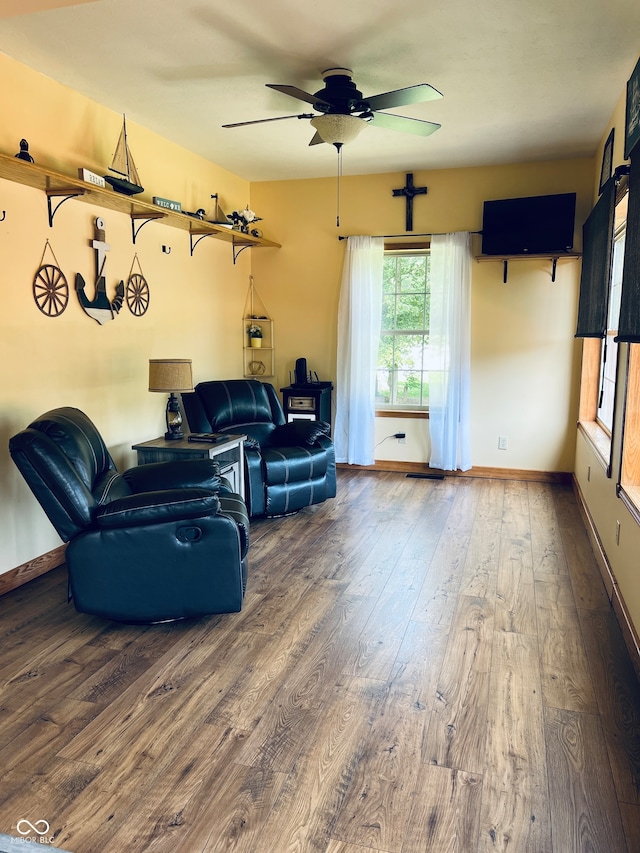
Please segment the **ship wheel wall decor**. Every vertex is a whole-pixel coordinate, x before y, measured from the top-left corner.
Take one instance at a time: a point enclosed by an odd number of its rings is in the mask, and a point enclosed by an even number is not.
[[[67,307],[69,299],[69,287],[66,277],[59,267],[57,260],[47,239],[40,265],[33,279],[32,289],[34,300],[39,310],[48,317],[55,317],[61,315]],[[47,248],[51,251],[55,264],[43,264]]]
[[[145,314],[149,306],[150,296],[149,286],[143,274],[138,258],[136,253],[133,262],[126,289],[126,300],[128,308],[134,316],[141,316]],[[139,273],[134,273],[132,270],[137,260]]]
[[[143,276],[139,274],[133,274],[128,281],[126,291],[126,297],[127,305],[132,314],[136,316],[141,316],[145,314],[148,308],[149,302],[149,288],[148,284]]]

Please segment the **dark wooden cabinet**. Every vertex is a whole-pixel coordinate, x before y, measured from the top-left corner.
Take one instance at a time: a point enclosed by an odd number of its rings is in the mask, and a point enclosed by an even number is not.
[[[333,388],[332,382],[319,382],[302,385],[298,384],[285,387],[280,389],[283,396],[283,407],[287,423],[297,419],[318,420],[331,423],[331,395]]]

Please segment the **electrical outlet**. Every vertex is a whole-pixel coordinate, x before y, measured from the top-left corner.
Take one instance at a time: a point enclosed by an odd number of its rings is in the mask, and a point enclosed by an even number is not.
[[[406,444],[406,434],[400,434],[397,439],[399,445],[400,444]]]
[[[498,439],[498,449],[501,450],[507,450],[508,446],[508,440],[506,436],[499,436]]]

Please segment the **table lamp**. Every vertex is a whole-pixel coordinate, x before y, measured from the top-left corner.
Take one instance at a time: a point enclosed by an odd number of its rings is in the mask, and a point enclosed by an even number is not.
[[[149,391],[156,392],[169,392],[169,396],[166,409],[166,419],[167,431],[164,436],[166,440],[179,440],[185,437],[181,430],[182,418],[176,392],[193,391],[192,370],[192,359],[149,359]]]

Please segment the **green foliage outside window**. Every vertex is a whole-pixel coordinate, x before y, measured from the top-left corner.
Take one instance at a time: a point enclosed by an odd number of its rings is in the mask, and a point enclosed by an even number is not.
[[[379,348],[376,388],[376,404],[380,406],[428,407],[428,378],[427,361],[430,285],[430,257],[427,251],[415,252],[390,252],[385,255],[383,278],[383,295],[381,333]]]

